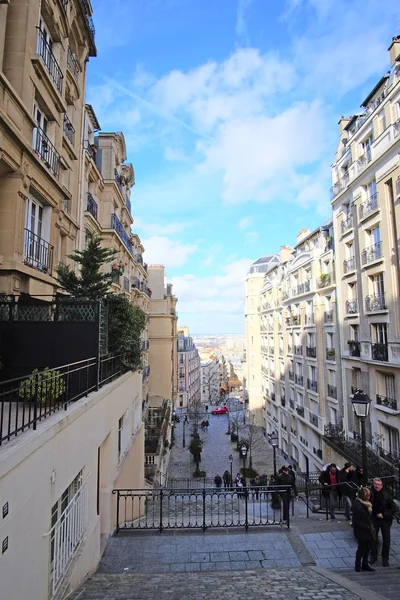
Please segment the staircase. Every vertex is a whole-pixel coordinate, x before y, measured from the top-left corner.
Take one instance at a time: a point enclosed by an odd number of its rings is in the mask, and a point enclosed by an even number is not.
[[[353,569],[343,569],[336,571],[337,574],[349,580],[390,600],[399,600],[400,596],[400,567],[379,568],[379,566],[375,572],[362,572],[358,573]]]

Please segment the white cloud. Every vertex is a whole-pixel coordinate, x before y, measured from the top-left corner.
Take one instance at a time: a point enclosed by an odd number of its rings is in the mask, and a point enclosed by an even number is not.
[[[164,150],[164,156],[166,160],[173,162],[189,162],[189,158],[183,152],[178,149],[174,148],[170,146],[167,146]]]
[[[238,227],[243,231],[247,229],[252,226],[254,221],[253,218],[248,216],[241,219],[238,223]]]
[[[195,253],[197,249],[197,246],[192,244],[186,244],[161,236],[155,235],[148,238],[141,240],[145,248],[145,253],[144,257],[146,262],[150,264],[163,264],[168,268],[179,267],[185,264],[188,260],[191,254]]]
[[[238,0],[237,14],[236,23],[236,33],[239,37],[247,39],[248,33],[245,15],[247,9],[251,4],[253,0]]]

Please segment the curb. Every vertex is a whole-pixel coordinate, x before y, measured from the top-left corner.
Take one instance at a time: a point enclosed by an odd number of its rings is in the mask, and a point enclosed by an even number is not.
[[[343,588],[357,596],[363,600],[388,600],[383,596],[376,592],[364,587],[359,584],[344,577],[330,570],[321,567],[313,566],[307,567],[329,580],[343,587]]]

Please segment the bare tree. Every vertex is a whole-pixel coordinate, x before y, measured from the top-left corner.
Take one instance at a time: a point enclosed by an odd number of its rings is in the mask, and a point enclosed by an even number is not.
[[[249,451],[249,465],[252,470],[253,467],[253,452],[254,452],[265,444],[265,442],[261,427],[257,426],[254,422],[250,422],[245,425],[242,425],[242,441],[246,443],[248,447]]]

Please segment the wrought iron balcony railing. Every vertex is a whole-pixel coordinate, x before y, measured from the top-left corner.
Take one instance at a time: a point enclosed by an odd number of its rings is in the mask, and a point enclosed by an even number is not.
[[[98,205],[97,203],[90,192],[88,192],[87,197],[87,210],[97,221],[98,213]]]
[[[329,384],[327,385],[328,395],[332,398],[337,398],[337,387],[333,385]]]
[[[289,372],[289,380],[294,381],[294,372],[290,371]]]
[[[357,166],[359,171],[361,171],[366,168],[366,167],[369,163],[370,162],[372,157],[371,154],[371,150],[372,149],[368,148],[367,149],[363,155],[361,155],[357,161]]]
[[[291,399],[290,398],[289,403],[290,408],[294,410],[295,408],[295,403],[293,399]]]
[[[353,256],[343,261],[343,269],[345,274],[352,271],[356,269],[356,263],[355,256]]]
[[[341,230],[342,236],[354,227],[354,224],[353,215],[348,215],[341,223]]]
[[[284,396],[281,396],[281,405],[284,406],[286,405],[286,401]]]
[[[303,375],[300,375],[296,374],[295,377],[295,383],[298,385],[303,386],[303,383],[304,379]]]
[[[301,356],[303,355],[303,349],[302,345],[295,345],[294,347],[295,353],[296,355]]]
[[[60,168],[60,156],[44,131],[39,127],[34,128],[33,146],[34,150],[47,167],[53,174],[57,178],[59,178]]]
[[[307,346],[306,349],[306,353],[307,357],[312,358],[316,358],[316,347],[311,346]]]
[[[324,311],[324,322],[327,323],[333,323],[333,310],[328,310],[330,311]]]
[[[365,300],[366,304],[366,311],[369,312],[374,312],[383,310],[387,309],[387,306],[385,300],[385,295],[383,294],[378,294],[380,295],[375,295],[367,296]]]
[[[310,412],[309,415],[310,423],[315,426],[318,427],[318,416]]]
[[[381,241],[364,249],[361,255],[363,265],[368,263],[382,258],[382,243]]]
[[[349,340],[348,342],[349,352],[350,356],[359,357],[360,357],[360,353],[361,349],[360,346],[360,342],[359,342],[355,340]]]
[[[44,33],[38,26],[38,31],[37,52],[41,57],[49,73],[51,78],[60,94],[62,93],[63,75],[61,70],[49,44],[45,37]]]
[[[358,314],[359,311],[358,306],[358,300],[347,300],[345,304],[346,310],[346,314],[349,315],[354,314]]]
[[[54,248],[51,244],[28,229],[24,229],[24,263],[45,273],[51,274],[52,268]]]
[[[331,361],[335,361],[336,356],[335,349],[333,348],[326,348],[326,359]]]
[[[372,359],[374,360],[386,362],[388,361],[388,345],[384,343],[373,343],[372,346]]]
[[[317,392],[318,392],[318,382],[315,380],[307,378],[307,388],[312,391]]]
[[[327,287],[333,283],[334,283],[334,274],[333,272],[331,273],[322,273],[317,283],[319,289],[321,289]]]
[[[304,407],[299,405],[296,405],[295,409],[296,411],[299,415],[300,416],[304,417]]]
[[[72,52],[71,48],[69,47],[68,46],[67,57],[67,66],[68,68],[71,72],[76,82],[78,79],[80,70],[79,67],[78,62]]]
[[[129,237],[124,228],[118,217],[114,212],[112,215],[112,227],[117,233],[122,240],[124,244],[128,250],[132,255],[133,252],[133,247],[130,241],[129,242]]]
[[[75,130],[67,114],[65,112],[64,117],[63,130],[65,135],[71,144],[74,145],[75,141]]]
[[[347,174],[341,178],[332,186],[331,191],[331,196],[332,200],[334,198],[346,188],[349,183],[349,175]]]
[[[359,212],[360,219],[362,219],[367,216],[378,208],[378,193],[374,193],[376,194],[371,195],[366,201],[361,204],[360,203]]]
[[[384,396],[378,395],[377,393],[376,397],[376,401],[378,405],[384,406],[393,410],[397,410],[397,401],[394,399]]]

